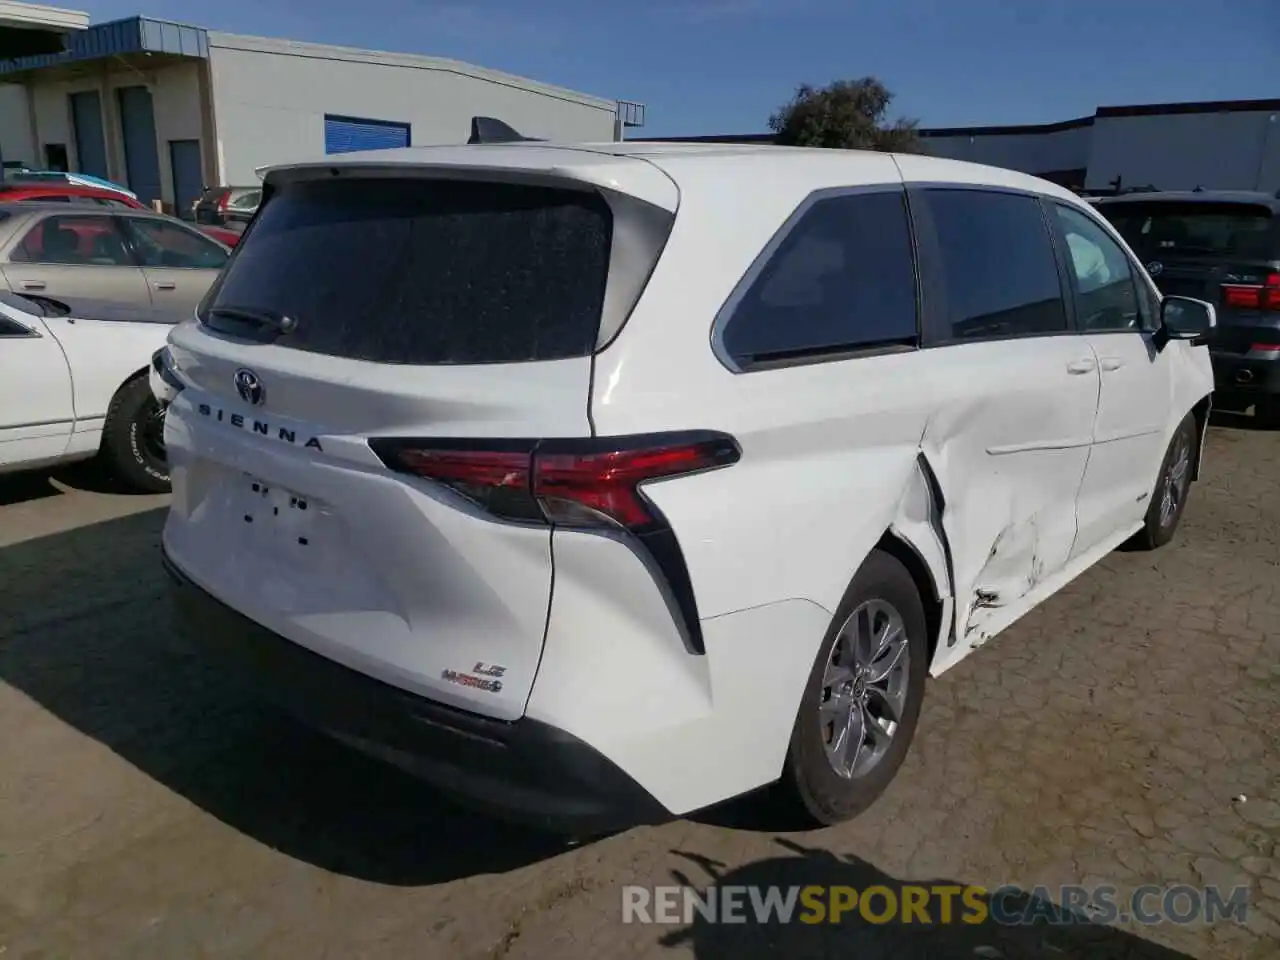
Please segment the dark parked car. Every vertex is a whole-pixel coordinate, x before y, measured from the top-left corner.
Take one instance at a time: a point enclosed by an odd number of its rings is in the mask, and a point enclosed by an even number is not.
[[[1253,406],[1259,419],[1280,428],[1280,196],[1261,193],[1196,190],[1191,192],[1150,192],[1093,200],[1095,208],[1115,226],[1145,264],[1162,293],[1198,298],[1216,305],[1219,326],[1208,338],[1215,374],[1214,407],[1242,411]]]
[[[252,217],[259,204],[261,197],[261,187],[243,187],[219,186],[205,188],[193,207],[193,215],[196,223],[216,226],[243,227]]]

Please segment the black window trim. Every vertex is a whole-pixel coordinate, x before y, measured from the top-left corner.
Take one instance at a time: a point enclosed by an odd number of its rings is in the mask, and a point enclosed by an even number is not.
[[[1139,285],[1148,285],[1146,271],[1132,256],[1115,230],[1100,222],[1100,218],[1084,211],[1078,207],[1055,198],[1046,198],[1044,205],[1053,232],[1055,245],[1060,250],[1072,311],[1077,318],[1082,317],[1081,293],[1070,256],[1065,230],[1052,207],[1058,207],[1077,213],[1089,222],[1102,229],[1104,235],[1113,240],[1129,268],[1130,278],[1134,285],[1135,301],[1141,317],[1145,309]],[[1143,326],[1137,329],[1085,329],[1078,318],[1079,332],[1083,335],[1094,336],[1136,334],[1151,339],[1156,331]],[[1157,310],[1162,295],[1154,291],[1151,296]],[[1158,323],[1158,316],[1152,320]]]
[[[64,212],[60,209],[33,217],[28,228],[19,232],[16,239],[12,240],[4,262],[20,267],[61,267],[107,269],[140,269],[140,263],[127,232],[122,229],[118,214],[95,208]],[[13,256],[22,246],[28,236],[36,229],[41,228],[47,220],[55,217],[90,218],[100,218],[107,219],[129,258],[132,263],[126,264],[109,264],[67,263],[45,261],[28,261],[14,260]]]
[[[1030,189],[1005,185],[974,182],[920,180],[906,182],[909,207],[914,220],[926,221],[930,215],[924,192],[931,190],[963,191],[990,194],[1005,194],[1024,197],[1036,202],[1053,256],[1066,318],[1066,327],[1061,330],[1020,334],[962,337],[951,337],[946,307],[946,288],[941,274],[942,254],[933,244],[924,245],[918,236],[923,232],[918,225],[912,227],[917,239],[917,268],[922,277],[921,349],[932,349],[984,343],[1079,335],[1072,289],[1068,284],[1067,267],[1059,247],[1054,226],[1044,205],[1045,201],[1059,198]]]
[[[920,348],[922,333],[922,291],[915,231],[908,192],[901,180],[817,189],[810,192],[796,207],[753,260],[713,318],[710,331],[712,352],[723,367],[734,375],[899,353],[914,352]],[[787,357],[752,363],[744,367],[729,353],[724,344],[724,333],[742,301],[782,245],[815,204],[829,199],[876,194],[897,192],[903,201],[911,253],[915,292],[916,331],[914,344],[905,344],[900,341],[806,349]]]

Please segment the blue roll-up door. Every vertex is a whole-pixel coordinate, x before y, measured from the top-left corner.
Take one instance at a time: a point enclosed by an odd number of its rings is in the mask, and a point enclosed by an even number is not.
[[[98,91],[84,91],[69,95],[77,159],[77,171],[105,179],[109,177],[100,97]]]
[[[147,87],[135,86],[119,89],[118,92],[128,186],[146,204],[161,198],[161,180],[152,97]]]
[[[325,150],[327,154],[408,147],[410,143],[410,126],[404,123],[325,115]]]
[[[199,140],[174,140],[169,142],[172,181],[174,190],[175,213],[182,218],[194,217],[192,206],[202,195],[203,183],[201,146]]]

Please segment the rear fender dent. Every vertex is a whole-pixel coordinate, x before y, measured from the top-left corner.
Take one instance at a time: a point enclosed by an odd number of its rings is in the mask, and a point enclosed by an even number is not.
[[[954,579],[950,545],[942,523],[942,514],[945,504],[939,484],[926,456],[922,452],[917,454],[915,465],[908,477],[887,534],[901,542],[909,549],[928,576],[927,588],[931,595],[922,597],[926,605],[933,603],[936,607],[930,620],[934,634],[930,639],[931,660],[937,662],[939,652],[944,652],[955,643],[954,616]]]

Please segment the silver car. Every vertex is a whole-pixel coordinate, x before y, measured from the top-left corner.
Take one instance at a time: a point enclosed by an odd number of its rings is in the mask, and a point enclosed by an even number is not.
[[[77,208],[66,204],[0,203],[0,265],[5,287],[15,293],[64,300],[89,299],[136,307],[142,313],[191,313],[215,279],[231,251],[207,235],[167,215],[131,209]]]

